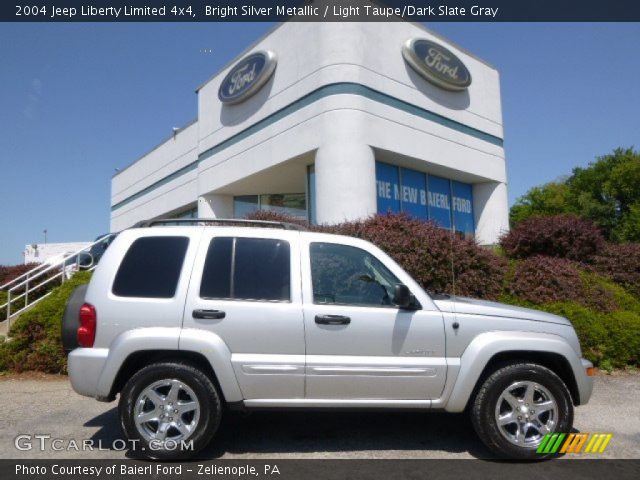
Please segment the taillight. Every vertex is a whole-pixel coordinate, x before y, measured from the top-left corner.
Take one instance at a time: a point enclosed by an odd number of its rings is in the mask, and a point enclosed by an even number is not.
[[[90,304],[86,303],[81,306],[79,313],[79,327],[77,331],[77,341],[80,346],[86,348],[92,348],[95,340],[96,331],[97,317],[95,307]]]

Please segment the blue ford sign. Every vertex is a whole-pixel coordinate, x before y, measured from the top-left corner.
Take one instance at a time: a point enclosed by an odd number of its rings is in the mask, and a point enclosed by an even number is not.
[[[426,39],[418,39],[414,38],[407,41],[403,46],[402,52],[403,56],[409,65],[418,73],[427,80],[436,85],[447,90],[458,91],[466,89],[471,83],[471,74],[461,60],[454,54],[444,47]]]
[[[221,84],[218,91],[218,96],[221,101],[226,104],[233,104],[242,102],[257,92],[263,86],[273,73],[275,69],[277,60],[275,54],[270,51],[258,51],[244,58],[234,66],[224,79]]]

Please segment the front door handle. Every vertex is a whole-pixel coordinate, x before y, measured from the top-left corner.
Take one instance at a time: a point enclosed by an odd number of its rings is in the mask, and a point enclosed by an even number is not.
[[[325,325],[346,325],[350,323],[350,317],[341,315],[315,315],[315,323]]]
[[[216,310],[197,309],[192,312],[193,318],[198,319],[221,319],[225,318],[226,314],[224,311]]]

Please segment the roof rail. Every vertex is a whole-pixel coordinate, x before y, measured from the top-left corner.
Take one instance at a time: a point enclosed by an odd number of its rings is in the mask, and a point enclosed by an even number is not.
[[[308,229],[302,225],[286,222],[242,219],[201,218],[188,218],[178,219],[167,218],[163,219],[145,220],[137,223],[130,228],[145,228],[163,225],[172,225],[191,224],[203,226],[208,226],[221,225],[270,228],[277,228],[286,230],[307,231]]]

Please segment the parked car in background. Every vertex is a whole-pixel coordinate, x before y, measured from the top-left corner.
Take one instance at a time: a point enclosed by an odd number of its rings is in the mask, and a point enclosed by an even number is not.
[[[98,264],[104,253],[112,242],[117,237],[118,233],[111,233],[100,235],[94,239],[94,243],[103,238],[103,241],[99,243],[95,244],[90,248],[89,252],[93,259],[94,264]]]

